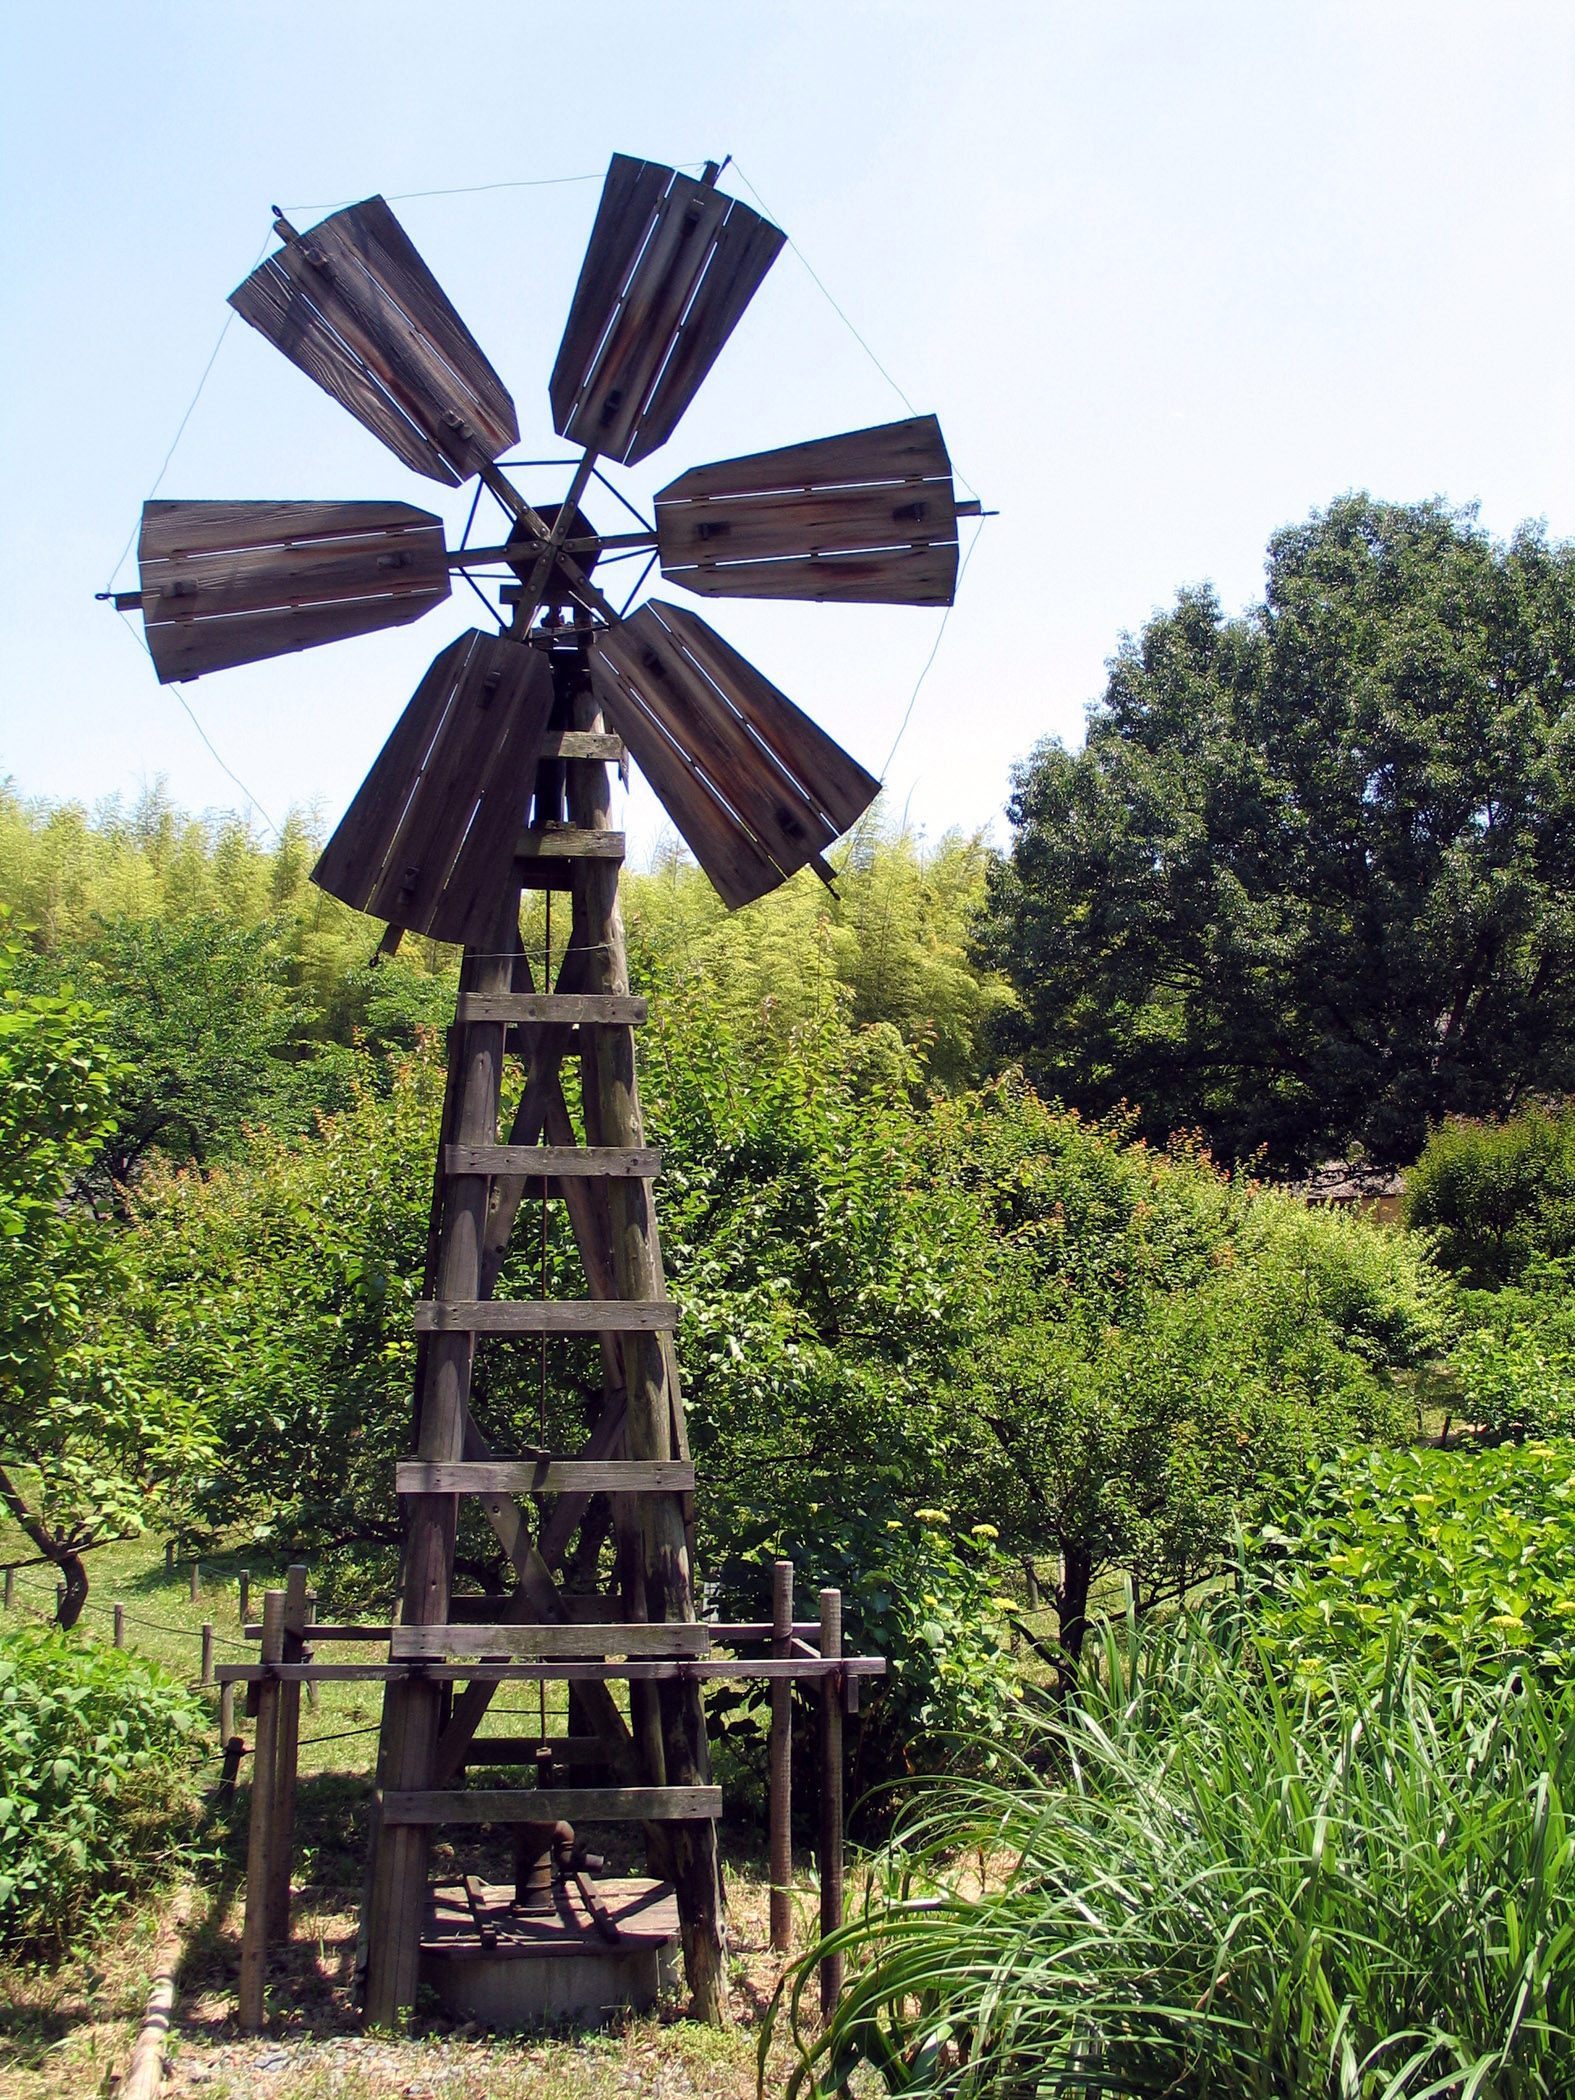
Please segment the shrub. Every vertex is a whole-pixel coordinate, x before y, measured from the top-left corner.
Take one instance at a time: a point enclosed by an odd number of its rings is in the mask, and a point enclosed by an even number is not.
[[[1517,1278],[1536,1254],[1558,1258],[1575,1252],[1575,1111],[1546,1112],[1535,1107],[1503,1123],[1453,1121],[1434,1129],[1406,1181],[1405,1214],[1409,1227],[1437,1231],[1441,1259],[1470,1283],[1489,1287]]]
[[[1319,1693],[1286,1690],[1272,1649],[1238,1627],[1185,1622],[1176,1633],[1110,1633],[1062,1714],[1044,1724],[1054,1778],[920,1784],[905,1822],[877,1860],[866,1906],[839,1935],[850,1961],[846,1992],[824,2035],[798,2019],[821,1949],[806,1954],[784,1987],[800,2051],[787,2096],[833,2093],[866,2064],[897,2094],[1004,2100],[1054,2093],[1294,2100],[1556,2094],[1575,2082],[1575,1864],[1565,1816],[1575,1777],[1575,1687],[1547,1691],[1523,1676],[1432,1675],[1416,1646],[1397,1639],[1376,1678],[1336,1670]],[[762,2065],[785,2004],[779,1997],[762,2040]]]
[[[167,1854],[177,1822],[190,1808],[186,1751],[203,1718],[196,1701],[152,1662],[77,1635],[24,1626],[0,1635],[0,1937],[13,1945],[62,1944],[89,1914],[145,1885]]]

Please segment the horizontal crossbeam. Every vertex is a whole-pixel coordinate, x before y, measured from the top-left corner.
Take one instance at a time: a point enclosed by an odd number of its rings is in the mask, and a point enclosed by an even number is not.
[[[538,748],[538,756],[542,759],[586,760],[619,763],[623,758],[624,748],[621,738],[616,735],[581,731],[552,731],[543,737]]]
[[[556,829],[529,829],[521,834],[516,850],[518,857],[524,859],[586,859],[622,861],[625,856],[625,834],[619,831],[579,829],[568,826]]]
[[[449,1175],[527,1176],[533,1178],[656,1178],[661,1170],[661,1153],[653,1148],[532,1145],[449,1145],[444,1148],[444,1171]]]
[[[625,1332],[673,1332],[677,1326],[677,1307],[670,1301],[592,1300],[496,1300],[416,1301],[413,1324],[417,1333],[465,1332],[486,1333],[589,1334]]]
[[[443,1662],[404,1661],[375,1664],[220,1664],[215,1669],[218,1683],[284,1682],[392,1682],[414,1677],[436,1681],[687,1681],[880,1676],[887,1671],[884,1657],[785,1659],[708,1658],[691,1660],[654,1660],[635,1657],[627,1660],[511,1661],[473,1659]]]
[[[713,1786],[664,1787],[437,1790],[422,1792],[385,1791],[380,1798],[384,1825],[572,1822],[651,1821],[718,1819],[722,1813],[721,1788]]]
[[[641,1025],[648,1018],[648,1002],[643,998],[602,994],[550,993],[462,993],[457,1001],[456,1018],[461,1025],[487,1022],[517,1025]]]
[[[400,1461],[396,1466],[396,1493],[407,1494],[690,1493],[695,1487],[694,1465],[691,1461],[579,1460],[494,1459],[469,1462]]]
[[[391,1629],[391,1660],[441,1660],[451,1658],[511,1658],[593,1660],[614,1656],[670,1658],[708,1654],[711,1644],[709,1627],[691,1622],[613,1622],[582,1624],[546,1623],[401,1625]]]

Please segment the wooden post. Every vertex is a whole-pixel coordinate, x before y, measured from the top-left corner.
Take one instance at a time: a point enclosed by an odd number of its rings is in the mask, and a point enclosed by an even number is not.
[[[1041,1609],[1039,1587],[1036,1564],[1031,1557],[1023,1562],[1025,1575],[1026,1591],[1026,1607],[1029,1613],[1036,1613]]]
[[[212,1622],[203,1622],[201,1629],[201,1669],[200,1681],[203,1687],[211,1687],[214,1680],[214,1628]]]
[[[372,1870],[364,2014],[372,2025],[393,2028],[416,2003],[431,1835],[428,1825],[394,1825],[377,1829]],[[401,1613],[406,1624],[446,1623],[457,1522],[457,1495],[412,1496],[406,1504]],[[475,1340],[466,1332],[432,1334],[420,1362],[416,1410],[416,1454],[425,1461],[461,1460]],[[379,1750],[380,1784],[391,1791],[421,1791],[431,1786],[440,1717],[439,1687],[414,1678],[388,1687]],[[478,1296],[490,1195],[487,1176],[446,1178],[433,1295],[440,1300],[468,1300]],[[503,1024],[475,1023],[460,1028],[451,1081],[458,1089],[452,1141],[472,1145],[496,1144],[505,1039]],[[485,949],[467,950],[460,978],[463,991],[492,995],[510,992],[518,940],[518,890],[511,882]]]
[[[792,1732],[791,1681],[781,1676],[772,1680],[769,1755],[769,1897],[770,1945],[773,1951],[787,1952],[792,1944],[791,1858],[791,1780]],[[788,1659],[791,1653],[794,1566],[790,1560],[777,1560],[773,1569],[773,1658]]]
[[[249,1613],[249,1598],[251,1575],[249,1569],[243,1568],[239,1571],[239,1621],[243,1626],[247,1621]]]
[[[821,1680],[820,1928],[822,1940],[839,1930],[843,1916],[843,1688],[840,1672],[826,1674]],[[842,1592],[833,1588],[820,1591],[820,1652],[823,1657],[841,1656]],[[841,1952],[823,1956],[819,1967],[822,2022],[829,2020],[841,1997],[844,1963]]]
[[[221,1687],[219,1732],[221,1748],[226,1747],[235,1733],[235,1685],[228,1682]]]
[[[308,1591],[306,1598],[306,1623],[309,1628],[315,1622],[317,1613],[317,1596],[315,1592]],[[319,1697],[319,1684],[314,1680],[310,1680],[305,1688],[308,1708],[313,1711],[317,1709]]]
[[[269,1854],[270,1885],[268,1927],[270,1943],[288,1944],[290,1926],[291,1871],[293,1864],[293,1834],[297,1778],[301,1687],[297,1682],[280,1685],[276,1736],[274,1804],[274,1835]],[[287,1572],[283,1661],[293,1663],[301,1661],[306,1614],[306,1566],[294,1563]]]
[[[125,1645],[125,1606],[117,1602],[113,1608],[113,1646],[118,1649],[123,1649]]]
[[[199,1603],[200,1563],[194,1560],[190,1565],[189,1574],[189,1601],[194,1606]]]
[[[693,2016],[714,2026],[728,2023],[728,2001],[720,1875],[715,1825],[710,1820],[668,1824],[669,1853]],[[681,1496],[651,1494],[639,1499],[638,1521],[622,1542],[633,1563],[624,1567],[624,1607],[654,1622],[694,1620],[694,1603],[689,1539]],[[674,1448],[682,1439],[681,1403],[671,1377],[675,1361],[656,1335],[624,1334],[622,1344],[627,1402],[626,1433],[629,1458],[661,1460],[687,1454]],[[630,988],[616,862],[585,859],[573,863],[574,940],[586,956],[586,990],[626,997]],[[632,1027],[596,1027],[584,1068],[588,1140],[623,1149],[644,1143]],[[659,1684],[647,1715],[660,1725],[637,1730],[650,1784],[684,1785],[708,1782],[711,1768],[698,1682]],[[606,1184],[614,1274],[620,1298],[637,1301],[666,1297],[651,1183],[628,1178]],[[611,829],[611,794],[605,763],[578,761],[567,767],[570,821],[587,831]],[[597,734],[605,725],[583,669],[564,668],[574,684],[574,727]]]
[[[248,1846],[247,1888],[238,2001],[238,2021],[243,2032],[257,2032],[262,2028],[267,1965],[270,1870],[280,1685],[275,1677],[260,1682],[255,1736]],[[283,1659],[286,1599],[284,1590],[267,1590],[264,1599],[262,1661],[275,1664]]]

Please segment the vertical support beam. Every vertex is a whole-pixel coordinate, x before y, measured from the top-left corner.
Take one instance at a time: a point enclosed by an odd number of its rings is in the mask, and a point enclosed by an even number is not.
[[[378,1830],[367,1914],[366,2020],[378,2026],[395,2027],[416,2001],[431,1835],[427,1826],[397,1825]],[[458,1501],[453,1494],[411,1497],[405,1508],[402,1618],[405,1624],[430,1625],[448,1621]],[[430,1461],[461,1460],[475,1341],[469,1332],[428,1336],[416,1404],[418,1457]],[[506,1030],[501,1024],[480,1023],[464,1026],[450,1065],[450,1084],[459,1098],[445,1103],[445,1124],[459,1144],[488,1145],[496,1143]],[[442,1710],[438,1685],[413,1678],[387,1689],[379,1761],[380,1785],[391,1790],[420,1791],[430,1787]],[[436,1257],[435,1297],[470,1300],[479,1296],[490,1187],[485,1175],[445,1179]],[[510,991],[518,942],[518,889],[510,883],[486,948],[465,952],[461,990],[492,995]]]
[[[235,1732],[235,1686],[227,1682],[221,1687],[219,1732],[221,1749],[226,1749]]]
[[[318,1598],[315,1592],[308,1591],[306,1598],[306,1624],[308,1629],[316,1622]],[[306,1684],[306,1694],[308,1709],[316,1711],[319,1701],[319,1684],[313,1679]],[[303,1651],[303,1656],[309,1651]]]
[[[125,1606],[117,1602],[113,1608],[113,1646],[122,1650],[125,1646]]]
[[[720,2027],[728,2018],[721,1889],[715,1826],[710,1820],[667,1825],[693,2016]],[[640,1496],[636,1522],[620,1526],[620,1560],[627,1604],[652,1622],[694,1620],[692,1568],[681,1497],[672,1494]],[[652,1784],[706,1784],[710,1769],[703,1708],[698,1683],[663,1683],[636,1730]],[[632,1028],[596,1027],[586,1065],[587,1141],[629,1148],[644,1143]],[[584,951],[588,990],[627,996],[628,970],[616,862],[576,861],[572,875],[576,942]],[[620,1297],[634,1301],[665,1298],[651,1183],[632,1179],[609,1182],[606,1190],[614,1273]],[[660,1339],[653,1335],[624,1335],[622,1352],[626,1387],[628,1456],[662,1461],[673,1456],[673,1401]],[[611,795],[605,764],[581,761],[569,765],[568,796],[571,821],[587,830],[611,829]],[[595,733],[605,727],[582,666],[565,669],[575,682],[574,727]]]
[[[820,1928],[822,1940],[839,1930],[843,1920],[843,1698],[842,1673],[827,1673],[821,1680]],[[840,1657],[842,1650],[842,1599],[840,1590],[830,1588],[820,1591],[820,1652],[823,1657]],[[840,1951],[824,1956],[819,1966],[822,2022],[829,2020],[840,2000],[845,1962]]]
[[[239,1572],[239,1605],[238,1610],[239,1622],[244,1626],[247,1621],[249,1613],[251,1573],[249,1569],[243,1568]]]
[[[214,1681],[214,1627],[212,1622],[203,1622],[201,1629],[200,1683],[204,1687],[211,1687]],[[123,1645],[123,1641],[117,1639],[116,1645]],[[122,1630],[117,1625],[117,1634]]]
[[[770,1946],[774,1952],[787,1952],[792,1942],[791,1853],[791,1681],[780,1676],[771,1681],[771,1717],[769,1747],[769,1898]],[[791,1653],[794,1566],[790,1560],[777,1560],[773,1568],[773,1658],[788,1659]]]
[[[274,1839],[270,1849],[269,1941],[287,1944],[290,1928],[291,1877],[298,1761],[301,1689],[297,1682],[279,1686],[274,1799]],[[287,1571],[283,1660],[289,1663],[301,1662],[306,1614],[307,1568],[295,1563]]]
[[[238,2021],[243,2032],[259,2032],[263,2023],[268,1944],[269,1872],[275,1779],[279,1684],[276,1677],[259,1683],[248,1844],[247,1889],[238,1998]],[[262,1645],[263,1663],[277,1663],[283,1658],[285,1591],[265,1591]]]
[[[189,1601],[194,1606],[199,1603],[200,1580],[200,1563],[195,1560],[190,1564],[189,1573]]]

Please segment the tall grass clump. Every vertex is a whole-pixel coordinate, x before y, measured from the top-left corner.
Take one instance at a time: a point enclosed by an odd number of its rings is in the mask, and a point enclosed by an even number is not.
[[[1322,1687],[1293,1694],[1247,1623],[1191,1619],[1168,1631],[1104,1629],[1063,1709],[1045,1719],[1042,1773],[919,1785],[895,1837],[875,1863],[865,1904],[839,1935],[849,1960],[847,1994],[823,2035],[806,2018],[818,1948],[789,1975],[771,2021],[790,2020],[799,2048],[788,2100],[836,2091],[864,2064],[895,2094],[977,2100],[1068,2094],[1222,2100],[1507,2100],[1575,2091],[1575,1870],[1565,1808],[1575,1770],[1575,1699],[1509,1670],[1493,1680],[1432,1675],[1398,1629],[1376,1669],[1330,1672]]]

